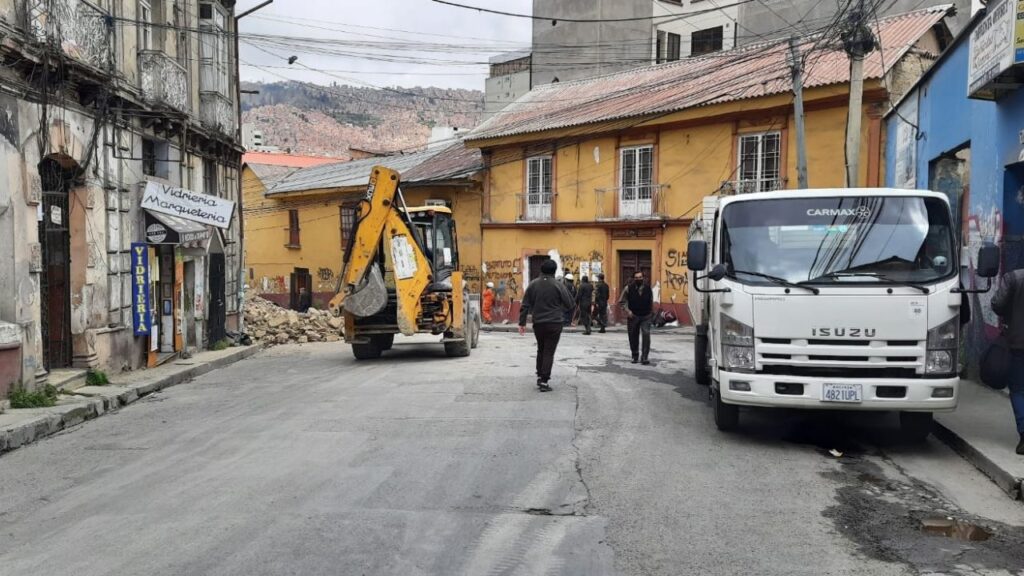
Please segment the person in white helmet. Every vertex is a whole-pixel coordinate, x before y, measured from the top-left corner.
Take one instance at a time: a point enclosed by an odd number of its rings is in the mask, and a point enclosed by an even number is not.
[[[570,273],[565,273],[563,281],[574,302],[575,302],[577,293],[576,287],[574,283],[574,276]],[[565,312],[563,326],[568,326],[570,325],[575,314],[575,309]]]
[[[494,282],[487,282],[482,295],[482,313],[484,322],[488,324],[492,323],[492,311],[495,298],[494,287]]]

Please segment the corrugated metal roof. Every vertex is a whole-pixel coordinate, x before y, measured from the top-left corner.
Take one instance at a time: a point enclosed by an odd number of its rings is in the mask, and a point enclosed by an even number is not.
[[[483,123],[467,136],[467,140],[482,140],[623,119],[658,115],[703,106],[791,92],[792,88],[788,59],[790,50],[788,40],[779,40],[665,64],[649,66],[590,79],[545,85],[535,88]],[[879,19],[875,31],[881,46],[866,58],[864,65],[865,79],[879,79],[917,43],[925,33],[942,20],[951,6],[944,5]],[[804,79],[805,89],[849,82],[849,59],[839,47],[817,48],[808,55]],[[811,51],[818,35],[802,38],[800,46],[802,52]]]
[[[439,151],[435,154],[421,163],[402,174],[402,182],[412,184],[421,184],[465,178],[482,169],[483,165],[482,155],[479,149],[468,148],[460,141]]]
[[[246,165],[259,179],[263,184],[265,188],[269,188],[281,179],[299,168],[285,166],[248,163]]]
[[[479,150],[467,148],[460,141],[441,150],[433,149],[405,155],[370,158],[342,163],[298,169],[291,172],[267,188],[266,196],[313,190],[367,186],[372,167],[379,165],[398,171],[401,175],[403,184],[424,184],[463,178],[483,168],[482,156]]]
[[[372,166],[381,165],[403,173],[437,153],[437,149],[412,154],[370,158],[342,163],[299,169],[285,177],[267,190],[266,195],[270,196],[278,194],[321,189],[367,186]]]

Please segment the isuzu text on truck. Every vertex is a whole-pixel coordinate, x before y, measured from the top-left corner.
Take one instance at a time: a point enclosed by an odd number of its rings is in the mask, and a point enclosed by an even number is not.
[[[689,306],[698,333],[695,339],[695,377],[700,384],[710,384],[717,427],[725,431],[737,427],[740,406],[899,411],[901,426],[906,435],[921,439],[930,431],[933,412],[955,410],[958,394],[960,319],[964,288],[960,282],[961,260],[946,196],[928,191],[881,189],[836,189],[769,192],[705,198],[702,215],[692,223],[687,253],[692,290]],[[979,249],[976,275],[990,279],[998,273],[999,251],[994,245]]]

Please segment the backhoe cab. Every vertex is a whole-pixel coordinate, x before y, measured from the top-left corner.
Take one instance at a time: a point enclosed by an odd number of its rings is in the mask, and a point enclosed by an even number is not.
[[[468,292],[460,269],[455,221],[449,208],[437,206],[407,207],[399,187],[400,177],[396,171],[379,166],[373,168],[365,196],[360,203],[352,233],[345,251],[338,293],[330,302],[331,312],[344,318],[344,340],[351,344],[356,359],[375,359],[392,346],[395,334],[410,336],[418,333],[441,334],[446,353],[449,357],[468,356],[479,340],[480,321],[470,304]]]

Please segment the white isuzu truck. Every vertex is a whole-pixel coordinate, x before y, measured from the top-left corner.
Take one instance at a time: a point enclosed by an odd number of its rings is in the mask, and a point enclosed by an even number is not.
[[[710,386],[717,428],[725,431],[738,426],[740,406],[899,411],[902,431],[912,438],[924,438],[931,428],[933,412],[954,410],[958,400],[961,307],[966,290],[960,282],[961,260],[948,202],[944,194],[926,191],[885,189],[829,189],[768,192],[704,198],[702,214],[691,224],[687,255],[691,288],[689,307],[695,326],[695,379]],[[998,273],[999,252],[996,246],[981,247],[976,264],[976,275],[990,279]]]

